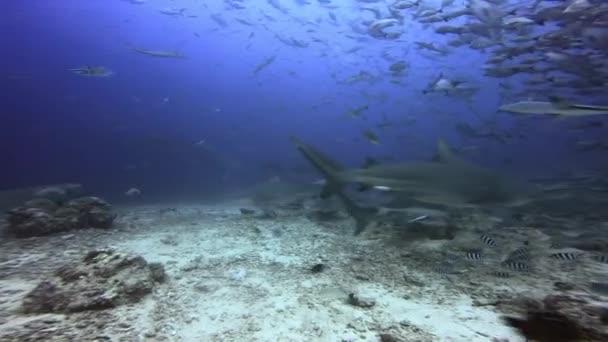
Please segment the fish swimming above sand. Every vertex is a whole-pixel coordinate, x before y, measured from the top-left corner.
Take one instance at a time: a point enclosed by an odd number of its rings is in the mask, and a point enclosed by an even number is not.
[[[566,117],[577,117],[595,115],[608,115],[608,106],[601,106],[569,103],[569,102],[557,99],[553,99],[553,102],[537,101],[522,101],[503,105],[499,107],[499,111],[502,111],[519,114],[529,114],[550,115]]]
[[[377,209],[373,208],[361,207],[346,195],[343,190],[343,182],[338,177],[340,172],[344,170],[341,166],[313,147],[305,144],[295,137],[291,137],[290,140],[309,162],[324,176],[325,180],[324,186],[321,194],[321,198],[327,198],[333,195],[337,196],[343,204],[347,212],[356,222],[356,229],[355,234],[359,234],[365,230],[377,213]]]
[[[328,197],[337,192],[341,192],[347,184],[357,184],[364,187],[392,193],[401,198],[406,197],[418,202],[456,208],[472,208],[482,206],[514,207],[528,203],[535,188],[525,182],[503,176],[489,169],[471,164],[453,155],[448,146],[440,141],[438,145],[437,159],[430,161],[419,161],[392,163],[383,163],[357,169],[344,169],[339,164],[324,156],[317,150],[293,138],[292,140],[309,161],[325,176],[327,183],[322,192],[322,197]]]
[[[133,50],[135,51],[149,56],[165,58],[185,58],[186,56],[178,52],[172,51],[158,50],[154,50],[139,48],[134,47]]]

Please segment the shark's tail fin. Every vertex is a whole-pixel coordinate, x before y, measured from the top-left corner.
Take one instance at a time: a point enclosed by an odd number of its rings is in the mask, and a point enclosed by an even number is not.
[[[361,233],[369,224],[373,215],[377,211],[373,208],[368,208],[360,207],[353,201],[345,195],[343,191],[344,183],[340,179],[340,175],[344,168],[339,164],[311,146],[305,144],[295,137],[289,139],[304,156],[326,179],[326,183],[321,193],[321,198],[326,198],[335,195],[342,201],[347,211],[355,220],[357,225],[355,234]]]
[[[327,198],[341,191],[344,185],[340,180],[340,172],[342,172],[344,168],[339,164],[311,146],[305,144],[295,137],[291,137],[290,140],[311,164],[321,173],[326,180],[326,183],[321,192],[321,198]]]

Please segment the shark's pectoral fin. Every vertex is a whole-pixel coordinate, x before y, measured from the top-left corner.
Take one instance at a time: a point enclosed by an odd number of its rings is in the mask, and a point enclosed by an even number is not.
[[[364,231],[371,223],[373,219],[378,211],[376,208],[358,208],[357,212],[353,216],[356,222],[356,229],[354,235],[358,235]]]

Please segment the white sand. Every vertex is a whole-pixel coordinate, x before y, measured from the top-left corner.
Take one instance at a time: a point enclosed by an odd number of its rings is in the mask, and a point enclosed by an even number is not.
[[[301,217],[266,220],[248,218],[241,215],[237,204],[227,207],[180,207],[178,212],[158,213],[158,208],[140,208],[131,210],[121,220],[138,226],[137,233],[113,244],[116,248],[142,255],[150,262],[160,261],[166,265],[171,280],[145,302],[131,309],[141,311],[139,324],[147,325],[142,332],[142,340],[154,341],[159,336],[165,336],[174,341],[378,341],[380,333],[388,333],[404,341],[488,341],[494,338],[507,338],[511,341],[524,341],[509,328],[502,324],[498,315],[487,307],[473,307],[473,300],[459,291],[450,290],[451,283],[438,274],[424,273],[408,266],[407,259],[395,264],[394,258],[383,265],[382,254],[393,255],[400,252],[396,247],[387,247],[382,238],[356,237],[351,235],[348,224],[332,228],[321,226]],[[355,307],[345,302],[350,292],[377,302],[372,308]],[[317,275],[307,270],[317,262],[326,263],[327,269]],[[370,257],[379,266],[362,263],[351,265],[353,259]],[[372,279],[357,279],[358,270],[371,271]],[[420,284],[415,287],[393,273],[416,279]],[[379,279],[372,277],[376,271]]]

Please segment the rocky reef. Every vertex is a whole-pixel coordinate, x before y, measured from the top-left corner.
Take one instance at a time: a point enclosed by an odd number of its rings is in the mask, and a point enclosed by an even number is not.
[[[130,303],[137,302],[153,291],[154,286],[164,281],[166,277],[163,264],[155,263],[149,263],[142,257],[120,253],[110,249],[92,250],[80,261],[64,265],[58,269],[50,276],[42,281],[30,292],[25,297],[22,304],[23,313],[68,313],[107,309]]]
[[[8,233],[20,238],[38,236],[42,236],[65,231],[87,228],[100,228],[104,229],[111,228],[116,215],[113,213],[112,208],[107,202],[97,197],[83,197],[70,200],[66,202],[58,201],[50,198],[40,197],[26,202],[24,205],[13,209],[9,211],[6,219],[8,224],[7,229]]]
[[[548,295],[542,299],[518,298],[510,302],[501,303],[500,308],[516,315],[509,314],[504,317],[505,322],[519,331],[526,339],[545,342],[594,341],[608,341],[608,308],[603,301],[583,293],[562,293]]]

